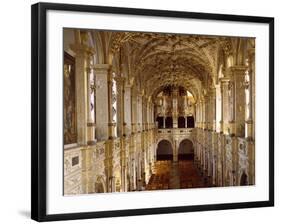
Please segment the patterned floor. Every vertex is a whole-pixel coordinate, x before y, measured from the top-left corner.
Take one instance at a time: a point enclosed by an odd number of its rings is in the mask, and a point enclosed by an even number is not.
[[[212,185],[210,184],[209,179],[203,176],[202,175],[192,160],[185,160],[174,163],[171,161],[166,160],[164,161],[157,161],[154,166],[153,173],[146,187],[146,190],[177,189],[195,188],[204,187],[211,187]]]

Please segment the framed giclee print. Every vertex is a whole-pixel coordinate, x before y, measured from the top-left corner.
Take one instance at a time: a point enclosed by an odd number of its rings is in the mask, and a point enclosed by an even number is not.
[[[274,18],[123,8],[45,3],[39,3],[32,6],[32,219],[43,221],[152,214],[269,206],[274,205],[274,29]]]

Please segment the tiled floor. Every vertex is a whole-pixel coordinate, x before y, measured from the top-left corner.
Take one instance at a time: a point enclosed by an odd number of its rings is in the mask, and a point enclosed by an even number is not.
[[[192,160],[184,160],[174,163],[171,161],[157,161],[154,166],[153,173],[145,190],[175,189],[180,189],[206,187],[211,187],[211,185],[206,177],[202,176]]]

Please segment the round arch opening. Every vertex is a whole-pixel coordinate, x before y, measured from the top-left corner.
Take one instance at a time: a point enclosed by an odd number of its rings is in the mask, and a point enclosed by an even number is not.
[[[105,193],[105,190],[103,184],[101,182],[97,182],[96,184],[95,182],[95,193]]]
[[[248,178],[247,173],[246,175],[244,171],[242,175],[241,174],[240,182],[240,186],[247,186],[248,184]]]
[[[171,145],[170,141],[166,140],[161,140],[158,144],[156,152],[156,157],[157,161],[162,160],[173,160],[173,152],[172,143]]]
[[[179,146],[178,153],[178,160],[193,160],[194,158],[194,149],[192,141],[188,139],[185,139],[181,141]]]

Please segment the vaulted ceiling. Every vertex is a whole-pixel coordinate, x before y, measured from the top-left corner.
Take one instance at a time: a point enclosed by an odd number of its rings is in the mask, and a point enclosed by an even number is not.
[[[217,74],[219,55],[221,50],[225,55],[232,51],[233,40],[238,38],[195,35],[172,34],[133,32],[119,32],[97,31],[92,31],[92,35],[96,42],[96,46],[100,63],[112,63],[117,74],[127,77],[127,80],[134,80],[135,84],[139,90],[144,90],[148,96],[153,96],[166,86],[171,85],[183,86],[187,89],[197,98],[201,95],[203,90],[207,89],[215,83],[215,74]]]

